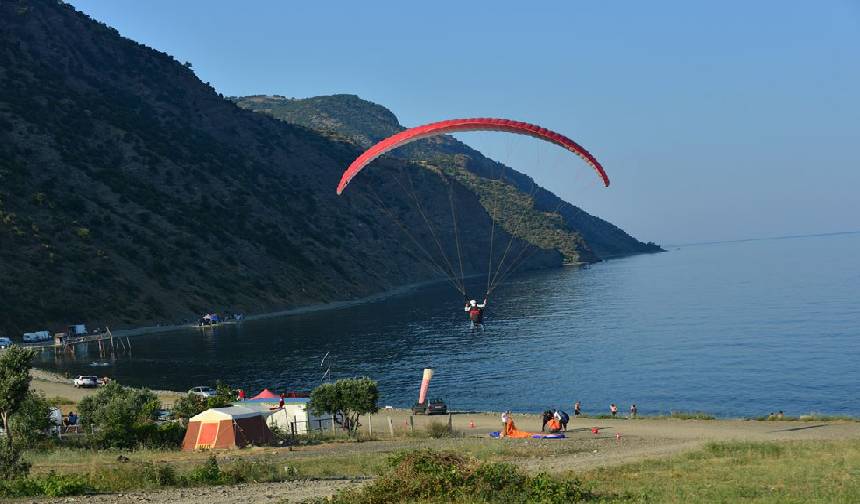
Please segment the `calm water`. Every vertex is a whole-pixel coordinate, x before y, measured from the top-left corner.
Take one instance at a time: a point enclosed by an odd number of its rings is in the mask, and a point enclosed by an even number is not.
[[[256,393],[260,388],[307,390],[319,383],[325,369],[319,365],[325,353],[334,378],[368,374],[380,382],[383,405],[408,406],[416,399],[423,367],[436,368],[430,395],[445,397],[454,408],[530,411],[551,407],[571,408],[572,401],[581,400],[587,412],[606,412],[613,401],[624,411],[635,401],[642,413],[700,410],[724,416],[753,416],[783,409],[788,415],[815,412],[860,415],[860,234],[838,235],[677,247],[666,253],[615,260],[582,269],[571,268],[517,277],[491,300],[484,331],[470,331],[457,295],[441,284],[377,302],[342,309],[255,321],[204,331],[193,329],[133,338],[133,357],[119,357],[108,367],[90,367],[98,358],[96,347],[79,349],[74,359],[43,353],[42,366],[75,373],[106,374],[129,384],[180,389],[221,380]]]

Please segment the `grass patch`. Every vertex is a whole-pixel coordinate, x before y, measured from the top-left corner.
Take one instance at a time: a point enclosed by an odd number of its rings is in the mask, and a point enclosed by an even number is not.
[[[756,443],[743,442],[711,443],[698,451],[666,460],[650,460],[618,467],[595,470],[582,475],[583,481],[599,491],[604,502],[748,502],[773,504],[790,502],[805,503],[860,502],[860,440],[839,442],[806,442]]]
[[[497,502],[528,502],[559,503],[580,502],[594,499],[594,495],[587,491],[576,479],[558,479],[545,474],[529,475],[513,465],[502,463],[479,462],[474,459],[450,452],[438,452],[424,449],[395,455],[390,458],[391,470],[364,488],[343,491],[327,502],[361,504],[400,502],[466,502],[470,503]]]
[[[74,405],[77,403],[73,400],[62,396],[56,395],[58,396],[49,397],[46,399],[49,404],[53,406],[58,407],[65,405]]]
[[[675,411],[671,411],[669,417],[669,418],[685,420],[714,420],[717,418],[713,415],[705,412],[693,412]]]
[[[286,464],[271,457],[243,458],[231,461],[218,460],[215,455],[210,455],[204,461],[194,464],[185,464],[184,468],[165,461],[133,461],[105,466],[99,465],[79,474],[50,472],[15,480],[0,482],[0,496],[4,497],[80,495],[90,493],[113,493],[134,490],[149,490],[164,487],[186,487],[251,483],[279,482],[300,478],[299,470],[291,464]]]
[[[447,437],[460,437],[460,434],[450,429],[447,422],[430,422],[426,427],[426,431],[429,437],[436,439]]]
[[[534,460],[547,460],[587,450],[589,445],[569,442],[543,442],[539,440],[494,440],[467,437],[430,439],[422,428],[423,438],[405,438],[383,443],[330,443],[311,447],[257,448],[219,453],[213,463],[210,453],[152,450],[118,451],[59,449],[52,452],[28,452],[28,459],[34,464],[31,480],[0,483],[0,496],[59,495],[69,492],[121,492],[167,487],[213,485],[249,482],[271,482],[298,479],[376,477],[389,483],[366,494],[351,494],[358,502],[423,501],[426,489],[447,469],[457,472],[451,481],[441,480],[442,493],[426,498],[441,502],[542,502],[529,491],[530,485],[548,485],[548,495],[568,485],[604,502],[860,502],[860,440],[773,442],[719,442],[706,444],[702,449],[667,459],[648,460],[623,466],[590,471],[577,475],[583,484],[564,472],[561,479],[526,475],[509,464]],[[402,486],[394,479],[400,463],[409,458],[411,468],[401,468],[399,475],[419,476],[426,486],[404,487],[402,494],[389,494]],[[447,454],[442,458],[412,456],[431,444],[440,453]],[[437,467],[427,474],[417,475],[425,465]],[[498,488],[493,482],[512,481]],[[388,462],[395,450],[394,467]],[[487,470],[496,475],[486,481]],[[339,502],[352,502],[343,496]]]
[[[59,497],[91,493],[96,491],[85,478],[75,475],[60,475],[52,473],[36,478],[24,478],[4,481],[0,481],[0,497],[23,497],[38,496]]]

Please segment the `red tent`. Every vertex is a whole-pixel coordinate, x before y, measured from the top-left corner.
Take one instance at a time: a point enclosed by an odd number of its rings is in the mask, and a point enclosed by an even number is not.
[[[266,388],[257,395],[251,398],[252,400],[261,399],[279,399],[280,397],[279,395],[275,394],[268,389]]]

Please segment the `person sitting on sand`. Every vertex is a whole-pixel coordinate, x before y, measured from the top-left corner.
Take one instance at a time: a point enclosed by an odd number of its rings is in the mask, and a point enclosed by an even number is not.
[[[549,431],[551,433],[556,433],[560,432],[561,428],[562,428],[560,420],[560,414],[558,418],[556,416],[557,410],[554,415],[548,421],[545,426]]]
[[[542,415],[542,423],[541,432],[544,432],[546,426],[551,419],[553,419],[555,412],[554,410],[545,410]]]

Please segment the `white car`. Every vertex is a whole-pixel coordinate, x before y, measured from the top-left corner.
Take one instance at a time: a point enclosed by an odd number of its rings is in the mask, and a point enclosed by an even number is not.
[[[211,387],[205,386],[196,386],[189,390],[189,394],[197,395],[205,398],[217,396],[217,391]]]
[[[99,386],[99,381],[98,377],[94,376],[85,376],[81,375],[83,376],[79,376],[73,380],[74,386],[78,388],[95,388]]]

